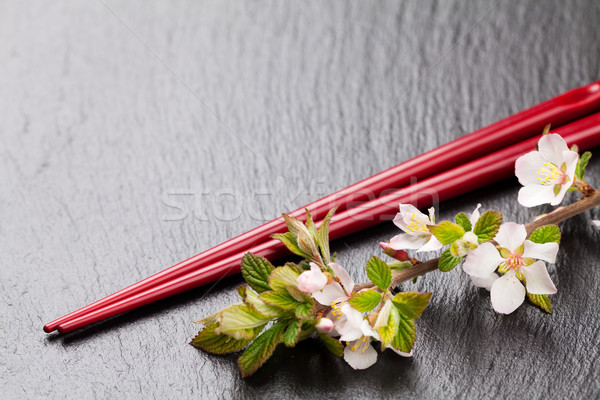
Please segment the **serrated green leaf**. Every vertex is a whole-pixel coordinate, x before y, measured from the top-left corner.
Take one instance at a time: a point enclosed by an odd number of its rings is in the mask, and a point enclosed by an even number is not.
[[[325,334],[319,332],[319,336],[323,342],[326,348],[330,351],[335,355],[339,357],[343,357],[343,352],[344,346],[336,339]]]
[[[238,366],[244,378],[251,375],[267,361],[273,353],[278,343],[281,342],[284,330],[286,327],[286,322],[279,322],[274,325],[265,331],[250,344],[238,360]]]
[[[207,326],[200,331],[192,340],[190,344],[209,353],[216,354],[225,354],[237,351],[247,346],[251,340],[247,339],[238,340],[228,335],[215,333],[215,329],[219,326],[215,323]],[[257,336],[260,331],[255,331]]]
[[[294,347],[298,341],[299,336],[301,329],[302,324],[297,320],[292,320],[287,327],[283,335],[283,341],[286,347]]]
[[[259,293],[270,289],[268,282],[269,276],[275,267],[264,257],[257,256],[247,252],[242,258],[241,269],[242,274],[245,280],[253,290]]]
[[[427,306],[433,293],[422,293],[414,291],[408,292],[401,292],[395,295],[392,301],[394,305],[403,316],[410,319],[416,319],[420,317]]]
[[[473,232],[477,236],[480,243],[491,240],[495,237],[502,222],[502,215],[500,212],[489,210],[482,214],[478,220],[473,228]]]
[[[406,353],[410,353],[416,339],[416,331],[414,321],[413,319],[409,319],[402,316],[400,316],[398,327],[398,331],[391,344],[395,348]]]
[[[592,155],[592,153],[588,151],[582,154],[579,159],[576,167],[575,174],[576,177],[581,180],[584,180],[585,170]]]
[[[266,303],[260,298],[258,294],[250,289],[245,288],[243,296],[243,300],[245,304],[254,309],[254,310],[267,317],[271,317],[272,318],[281,315],[282,311],[281,309],[275,306]]]
[[[455,218],[456,223],[463,228],[465,232],[473,230],[472,229],[472,225],[468,216],[464,212],[460,212],[462,213],[457,214]]]
[[[466,231],[459,225],[448,221],[443,221],[436,225],[429,225],[427,226],[429,230],[442,244],[446,245],[454,243],[457,240],[462,238]]]
[[[271,237],[282,242],[292,253],[304,258],[312,257],[303,251],[299,246],[295,236],[290,232],[286,233],[278,234],[273,234]]]
[[[330,210],[324,218],[317,232],[317,243],[322,253],[325,264],[332,262],[330,253],[329,236],[329,229],[330,221],[337,208],[337,206]]]
[[[463,257],[457,257],[453,256],[451,252],[451,248],[447,248],[442,254],[439,260],[438,265],[438,270],[445,272],[452,270],[454,268],[459,264]]]
[[[544,311],[549,314],[552,314],[552,306],[549,298],[548,295],[543,295],[527,293],[527,296],[530,302]]]
[[[382,260],[375,256],[372,256],[368,261],[366,267],[366,272],[368,277],[371,281],[375,285],[382,290],[387,290],[391,284],[391,270],[389,266]]]
[[[401,318],[397,309],[397,308],[392,306],[388,315],[386,323],[378,328],[378,332],[381,343],[381,347],[382,351],[389,345],[390,345],[398,333],[399,325]]]
[[[300,319],[304,319],[310,316],[312,311],[314,307],[314,302],[311,298],[310,301],[308,301],[298,304],[295,309],[295,316]]]
[[[352,296],[348,301],[352,307],[356,309],[361,312],[366,312],[370,311],[376,307],[380,302],[382,298],[382,294],[374,289],[369,289],[365,290],[362,290]]]
[[[238,340],[249,339],[254,335],[254,328],[263,327],[271,319],[263,315],[246,305],[236,305],[222,310],[219,317],[219,326],[215,329],[215,333],[228,335]]]
[[[269,305],[278,307],[284,310],[294,310],[299,303],[289,292],[285,291],[269,291],[267,292],[263,292],[259,297],[260,300]]]
[[[313,238],[314,239],[316,239],[317,234],[317,230],[316,228],[311,214],[307,208],[305,208],[305,211],[307,215],[307,219],[306,224],[305,224],[310,234]]]
[[[530,235],[529,240],[535,243],[543,244],[553,242],[560,244],[561,236],[560,228],[556,225],[546,225],[538,228]]]
[[[285,291],[287,287],[297,288],[297,279],[299,275],[299,272],[289,267],[284,266],[275,268],[271,273],[269,277],[269,286],[275,291]]]

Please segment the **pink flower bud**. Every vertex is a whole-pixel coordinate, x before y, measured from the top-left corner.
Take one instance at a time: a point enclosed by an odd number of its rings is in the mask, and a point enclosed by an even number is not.
[[[328,333],[332,330],[334,326],[332,321],[328,318],[321,318],[315,326],[318,332],[323,333]]]
[[[327,277],[316,264],[310,262],[311,270],[303,272],[297,279],[298,287],[299,290],[306,293],[312,293],[320,291],[327,283]]]
[[[407,252],[403,250],[396,250],[392,248],[389,244],[390,243],[381,242],[379,243],[382,248],[384,253],[389,256],[399,261],[407,261],[409,258]]]

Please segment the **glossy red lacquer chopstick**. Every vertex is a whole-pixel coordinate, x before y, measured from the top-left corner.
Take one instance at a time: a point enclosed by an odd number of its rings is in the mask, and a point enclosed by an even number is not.
[[[335,239],[356,232],[392,218],[397,212],[398,203],[410,203],[420,208],[426,207],[438,201],[442,201],[485,186],[492,183],[514,176],[514,163],[519,156],[534,149],[539,137],[535,137],[424,180],[409,187],[389,194],[350,209],[334,216],[330,228],[330,238]],[[178,277],[168,282],[158,285],[59,325],[58,330],[64,333],[159,300],[200,286],[239,272],[244,251],[221,260],[211,265]],[[569,144],[577,144],[582,151],[600,145],[600,112],[555,130],[563,136]],[[288,253],[279,241],[270,240],[248,250],[272,260]]]
[[[574,89],[563,94],[440,147],[343,189],[295,211],[290,214],[302,218],[307,207],[316,221],[323,218],[326,212],[336,204],[341,212],[352,205],[377,197],[382,191],[402,187],[408,184],[411,178],[421,179],[515,143],[540,131],[546,124],[550,123],[555,126],[577,119],[600,109],[600,83],[596,82],[589,85]],[[202,253],[93,303],[45,325],[44,330],[51,333],[61,323],[113,302],[123,299],[130,295],[212,263],[220,259],[244,250],[269,239],[270,235],[285,230],[285,225],[282,219],[278,218],[210,249]]]
[[[463,137],[336,192],[289,214],[300,218],[304,217],[304,209],[308,208],[316,221],[322,219],[328,210],[337,205],[340,212],[354,205],[377,197],[384,191],[403,187],[409,184],[411,179],[423,179],[448,169],[518,142],[541,131],[546,124],[557,126],[572,121],[600,110],[600,81],[572,90]],[[44,326],[45,332],[51,332],[61,323],[83,315],[106,305],[126,298],[131,295],[218,261],[233,254],[247,250],[253,246],[269,240],[272,234],[285,231],[286,227],[281,217],[236,237],[128,287],[49,323]]]

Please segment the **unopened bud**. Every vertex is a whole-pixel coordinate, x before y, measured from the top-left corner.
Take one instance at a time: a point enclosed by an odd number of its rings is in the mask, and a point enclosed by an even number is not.
[[[323,333],[330,333],[334,326],[332,320],[328,318],[321,318],[317,323],[315,326],[318,332]]]
[[[389,256],[399,261],[406,261],[410,258],[409,257],[407,252],[403,250],[396,250],[392,248],[389,244],[390,243],[381,242],[379,243],[382,248],[384,253]]]

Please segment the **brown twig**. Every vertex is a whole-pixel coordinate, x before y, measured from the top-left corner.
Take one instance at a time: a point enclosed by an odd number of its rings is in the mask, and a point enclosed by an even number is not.
[[[546,225],[557,224],[563,221],[597,206],[600,206],[600,190],[593,190],[590,195],[582,198],[578,201],[568,206],[559,208],[533,221],[526,225],[527,234],[531,234],[538,227]],[[418,264],[413,267],[395,273],[392,277],[392,288],[406,281],[433,271],[438,269],[439,258],[435,258]],[[354,286],[354,292],[361,290],[375,287],[371,281]]]

